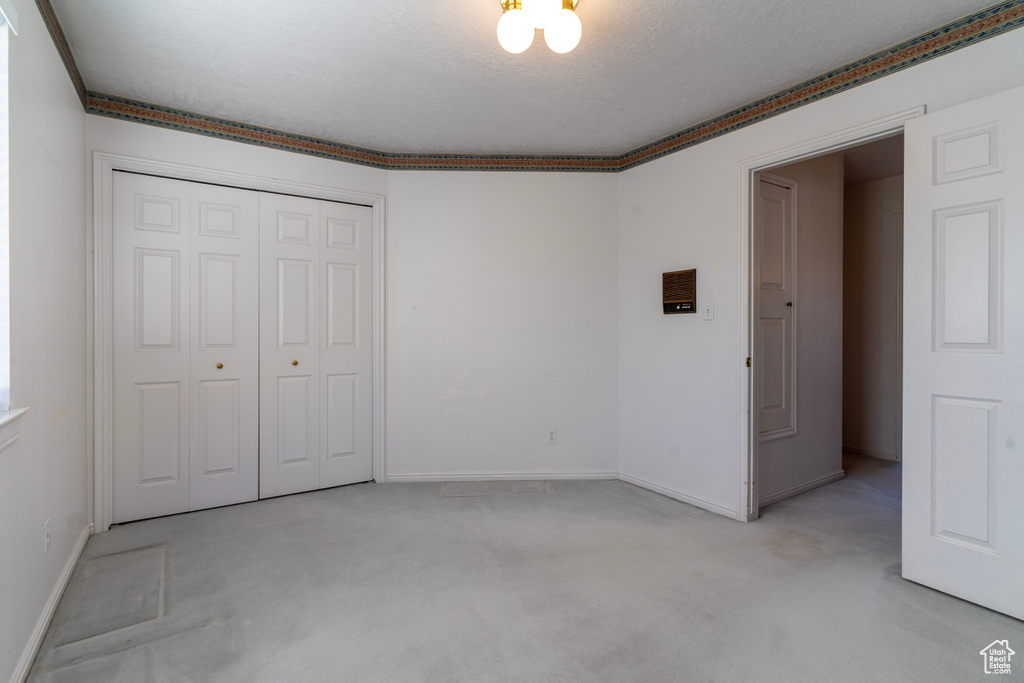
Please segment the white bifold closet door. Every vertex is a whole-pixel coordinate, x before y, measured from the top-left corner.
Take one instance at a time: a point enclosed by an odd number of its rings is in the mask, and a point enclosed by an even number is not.
[[[113,521],[120,522],[257,499],[258,493],[258,257],[258,193],[119,172],[114,174],[113,255]]]
[[[260,259],[261,352],[260,357],[260,496],[266,497],[372,480],[372,208],[266,193],[260,199],[261,254]]]

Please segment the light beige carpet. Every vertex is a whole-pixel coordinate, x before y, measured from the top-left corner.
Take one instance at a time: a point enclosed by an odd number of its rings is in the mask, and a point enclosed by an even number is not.
[[[91,538],[72,582],[86,588],[66,594],[29,679],[35,683],[245,682],[546,681],[899,682],[985,681],[979,651],[995,639],[1008,639],[1013,650],[1024,652],[1024,623],[900,578],[900,467],[877,461],[847,459],[848,478],[767,508],[758,522],[739,523],[619,482],[558,481],[548,494],[441,497],[438,484],[366,484],[125,525]],[[115,627],[125,594],[146,594],[129,581],[101,581],[93,559],[157,545],[166,549],[165,596],[162,616],[62,646],[63,634],[81,610],[106,614]]]

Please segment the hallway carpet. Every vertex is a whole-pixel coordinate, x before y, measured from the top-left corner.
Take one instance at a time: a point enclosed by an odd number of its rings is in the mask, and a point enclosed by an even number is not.
[[[618,481],[555,481],[550,492],[441,497],[441,484],[358,485],[124,525],[90,538],[29,678],[37,682],[406,681],[985,681],[980,650],[995,639],[1009,639],[1011,648],[1024,653],[1024,623],[901,579],[900,575],[900,467],[868,459],[848,458],[846,479],[767,508],[756,523],[735,522]],[[83,582],[83,570],[95,559],[144,548],[159,548],[163,566],[133,564],[136,580]],[[69,633],[92,633],[83,622],[119,624],[103,611],[146,619],[103,634],[67,642]]]

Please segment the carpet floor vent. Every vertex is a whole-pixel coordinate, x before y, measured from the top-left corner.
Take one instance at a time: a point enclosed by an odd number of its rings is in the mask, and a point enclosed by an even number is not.
[[[82,563],[74,574],[58,609],[59,613],[54,620],[53,644],[58,647],[98,636],[159,618],[163,612],[165,553],[163,546],[154,546],[90,559]]]

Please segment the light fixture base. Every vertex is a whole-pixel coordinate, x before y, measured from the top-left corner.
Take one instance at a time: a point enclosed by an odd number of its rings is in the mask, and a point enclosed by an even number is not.
[[[513,9],[518,10],[522,10],[522,0],[498,0],[503,12],[506,12]],[[581,0],[562,0],[562,8],[575,11],[580,1]]]

